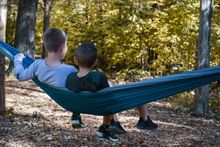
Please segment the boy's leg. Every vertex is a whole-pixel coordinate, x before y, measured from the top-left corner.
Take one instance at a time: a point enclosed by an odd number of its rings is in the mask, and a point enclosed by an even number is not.
[[[81,117],[80,113],[72,113],[71,119],[72,127],[75,128],[84,128],[85,126],[82,121],[81,118]]]
[[[112,115],[106,115],[108,116],[103,116],[103,124],[110,126],[108,125],[110,125],[110,121],[112,117]]]
[[[137,108],[139,112],[140,117],[138,122],[136,126],[137,128],[147,130],[156,130],[158,127],[158,125],[152,121],[148,115],[147,114],[147,110],[145,106],[146,105],[144,105],[137,107]]]
[[[148,113],[146,108],[145,105],[144,105],[137,107],[140,117],[144,120],[147,121],[148,120],[147,116],[148,117],[147,113]]]

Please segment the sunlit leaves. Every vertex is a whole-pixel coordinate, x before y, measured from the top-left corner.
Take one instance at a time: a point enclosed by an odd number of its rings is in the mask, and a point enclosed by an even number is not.
[[[69,50],[66,59],[67,63],[74,63],[75,48],[83,41],[93,41],[97,46],[99,54],[99,62],[98,67],[113,76],[119,73],[128,72],[129,70],[158,72],[164,74],[172,72],[173,67],[180,67],[179,70],[184,71],[195,68],[195,60],[198,36],[199,24],[199,0],[156,0],[158,1],[150,0],[148,1],[142,0],[78,0],[74,1],[68,0],[55,1],[52,11],[51,26],[60,28],[66,31],[68,35],[68,44]],[[219,47],[220,45],[219,13],[218,2],[216,2],[214,12],[213,22],[212,57],[212,64],[215,65],[220,63],[219,57],[220,51]],[[36,35],[40,43],[41,25],[42,22],[40,18],[42,15],[38,18],[38,27]]]

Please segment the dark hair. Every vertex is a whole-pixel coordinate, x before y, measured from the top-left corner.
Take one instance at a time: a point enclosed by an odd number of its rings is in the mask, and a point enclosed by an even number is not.
[[[47,29],[45,32],[43,36],[43,40],[44,46],[47,52],[54,52],[56,53],[60,47],[60,46],[66,42],[66,35],[62,30],[55,28],[49,28],[51,29]]]
[[[77,48],[76,53],[76,59],[79,66],[84,67],[90,68],[95,64],[97,57],[97,50],[95,46],[92,42],[85,42],[83,43]]]

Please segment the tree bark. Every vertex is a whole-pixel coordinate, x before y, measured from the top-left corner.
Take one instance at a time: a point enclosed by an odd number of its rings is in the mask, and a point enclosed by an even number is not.
[[[35,48],[35,35],[36,17],[38,0],[19,0],[18,11],[16,27],[15,39],[15,43],[14,46],[19,49],[26,54],[30,55],[33,59],[34,58]]]
[[[0,114],[4,114],[5,110],[6,112],[5,101],[5,58],[0,52]],[[7,0],[1,0],[0,3],[0,39],[1,41],[5,41],[6,24],[7,14]]]
[[[212,20],[211,22],[212,12],[212,0],[201,0],[200,3],[200,19],[199,38],[198,48],[197,57],[197,69],[208,68],[210,64],[210,50],[211,30],[211,26]],[[196,95],[196,101],[194,110],[194,114],[198,116],[203,116],[207,115],[209,110],[208,111],[209,95],[209,85],[206,85],[196,89],[195,93],[196,91],[195,97]]]
[[[52,4],[54,0],[43,0],[44,2],[44,15],[43,28],[43,32],[45,32],[50,26],[50,18],[51,14]],[[43,44],[42,57],[43,58],[47,57],[46,56],[46,52]]]

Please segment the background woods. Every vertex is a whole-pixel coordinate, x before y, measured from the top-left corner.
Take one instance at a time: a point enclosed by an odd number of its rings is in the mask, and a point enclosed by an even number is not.
[[[159,0],[155,1],[151,0],[147,1],[143,0],[80,0],[73,1],[69,0],[34,0],[30,1],[22,0],[8,0],[8,5],[6,39],[7,43],[11,44],[23,50],[27,50],[33,56],[34,52],[36,57],[46,57],[42,45],[42,33],[49,27],[57,27],[66,31],[68,35],[68,46],[69,50],[65,62],[69,64],[74,64],[74,60],[75,49],[81,42],[91,40],[96,44],[99,52],[99,63],[97,68],[105,72],[109,78],[119,81],[135,81],[146,78],[159,76],[196,69],[196,60],[198,53],[197,51],[199,43],[200,4],[211,1],[187,0],[180,1],[178,0]],[[220,64],[220,20],[219,16],[220,10],[220,0],[215,0],[212,5],[212,29],[210,46],[210,53],[209,62],[210,66],[216,66]],[[220,109],[219,106],[220,101],[218,97],[218,92],[212,92],[210,96],[211,104],[215,111]],[[17,39],[25,40],[25,38],[30,42],[29,47],[21,47],[17,44],[23,42]],[[25,3],[29,3],[32,9],[29,13]],[[191,94],[187,94],[190,98],[189,102],[193,104]],[[26,16],[22,15],[22,10],[26,15],[31,16],[30,19]],[[210,88],[218,89],[215,85]],[[21,31],[22,28],[30,31]],[[177,98],[173,101],[179,101]],[[27,22],[26,24],[21,22]]]
[[[97,69],[103,71],[113,83],[120,84],[183,72],[220,65],[220,0],[104,0],[0,0],[0,39],[35,58],[45,58],[46,56],[43,46],[42,37],[44,31],[50,27],[60,28],[66,32],[68,37],[68,52],[64,62],[68,64],[74,64],[75,50],[80,43],[86,41],[93,41],[97,47],[99,56]],[[94,133],[98,128],[102,120],[101,116],[82,114],[86,127],[82,129],[72,129],[70,121],[70,113],[55,103],[31,81],[19,82],[12,76],[8,76],[12,71],[12,62],[0,54],[0,146],[126,146],[159,146],[163,145],[170,146],[220,146],[220,89],[219,82],[215,82],[209,85],[175,95],[165,99],[147,104],[148,113],[159,126],[158,130],[153,132],[136,130],[135,126],[139,115],[136,110],[130,110],[119,113],[119,119],[128,133],[119,136],[120,140],[119,144],[108,143],[98,138]],[[203,117],[196,117],[192,114]]]
[[[186,0],[182,1],[170,0],[147,1],[137,0],[126,0],[122,1],[118,0],[109,1],[103,0],[80,0],[74,1],[62,0],[58,1],[44,0],[39,0],[36,29],[35,33],[36,41],[35,40],[36,53],[40,55],[42,52],[42,32],[49,26],[63,28],[68,34],[68,43],[69,51],[66,60],[67,63],[73,64],[74,51],[79,43],[88,40],[95,42],[99,50],[99,68],[103,70],[113,78],[117,78],[125,81],[127,76],[138,75],[144,76],[149,75],[153,76],[158,75],[165,75],[171,73],[195,69],[196,65],[196,53],[199,33],[200,1],[196,1]],[[211,66],[219,65],[219,17],[217,17],[219,13],[219,4],[216,0],[213,6],[213,20],[211,50]],[[8,16],[7,35],[7,42],[13,44],[13,40],[15,33],[15,22],[17,15],[17,4],[16,0],[10,0]]]

